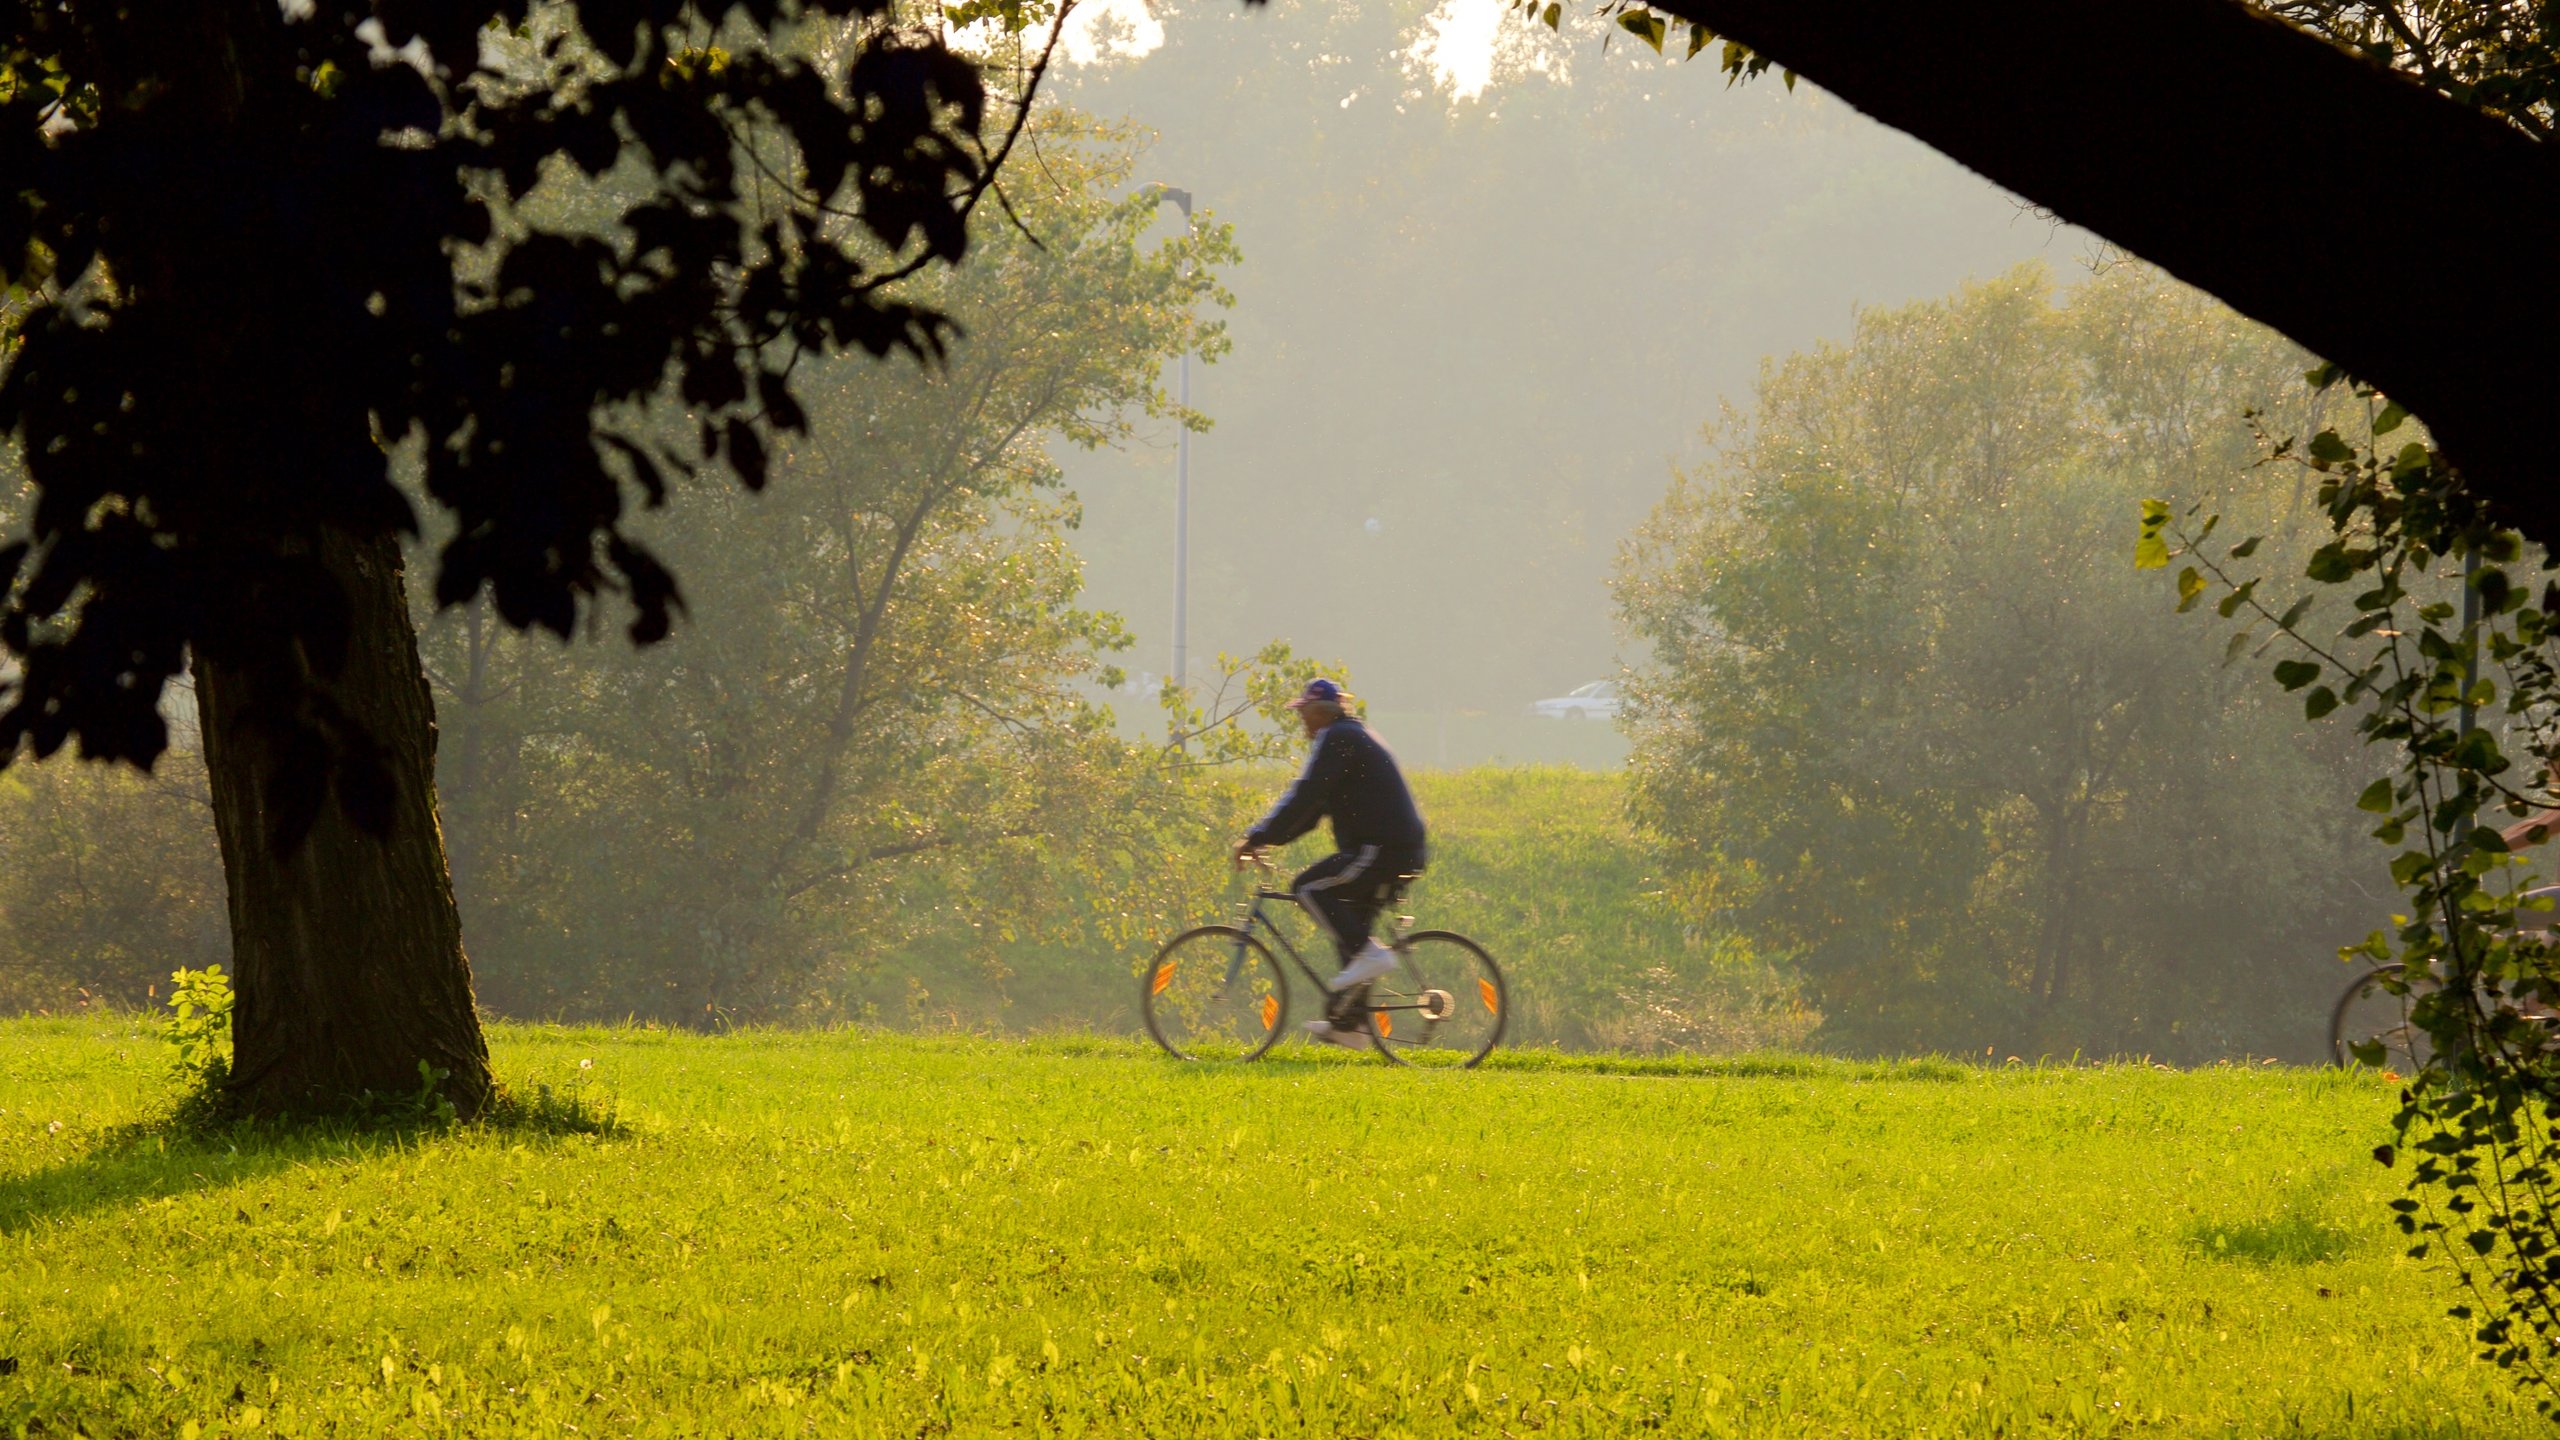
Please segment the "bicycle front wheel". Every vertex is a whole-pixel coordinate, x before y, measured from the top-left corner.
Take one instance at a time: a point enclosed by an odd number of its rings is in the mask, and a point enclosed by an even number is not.
[[[2381,1045],[2380,1067],[2406,1076],[2415,1074],[2432,1056],[2432,1046],[2425,1032],[2412,1023],[2410,1013],[2417,997],[2411,994],[2394,994],[2387,982],[2404,973],[2403,966],[2392,962],[2356,977],[2333,1008],[2329,1040],[2335,1061],[2342,1066],[2357,1065],[2356,1045]]]
[[[1382,1055],[1396,1063],[1425,1068],[1472,1068],[1500,1042],[1507,1028],[1508,1000],[1503,974],[1483,948],[1465,937],[1444,930],[1415,933],[1398,946],[1398,966],[1372,984],[1368,1000],[1370,1031]]]
[[[1141,976],[1141,1009],[1149,1035],[1172,1056],[1187,1060],[1241,1062],[1257,1059],[1277,1040],[1286,1018],[1287,996],[1281,970],[1267,948],[1241,928],[1219,925],[1186,931],[1164,945]]]

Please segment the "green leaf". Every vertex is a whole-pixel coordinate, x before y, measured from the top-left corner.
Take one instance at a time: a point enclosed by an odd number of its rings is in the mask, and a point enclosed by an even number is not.
[[[2249,558],[2259,548],[2264,536],[2252,536],[2230,547],[2229,558],[2236,560]]]
[[[1668,27],[1663,18],[1648,9],[1637,8],[1623,12],[1618,19],[1619,27],[1638,37],[1657,53],[1661,52]]]
[[[2377,436],[2389,433],[2397,428],[2409,418],[2409,412],[2397,402],[2391,402],[2386,405],[2372,424],[2372,433]]]
[[[2305,699],[2306,719],[2317,720],[2336,709],[2339,703],[2337,695],[2329,687],[2323,686],[2312,691]]]
[[[2181,613],[2191,610],[2201,597],[2206,587],[2204,576],[2194,567],[2190,566],[2182,569],[2177,579],[2180,602],[2177,608]]]
[[[2324,469],[2353,460],[2356,451],[2333,430],[2323,430],[2309,443],[2308,452],[2315,467]]]
[[[2226,645],[2222,662],[2226,666],[2235,663],[2254,635],[2249,627],[2244,626],[2233,633]]]
[[[2311,608],[2314,602],[2314,596],[2304,595],[2288,608],[2279,619],[2278,624],[2281,630],[2292,630]]]
[[[2474,578],[2474,587],[2480,597],[2482,614],[2493,616],[2502,613],[2515,595],[2515,588],[2511,577],[2501,568],[2490,566],[2480,570]]]
[[[1545,8],[1540,17],[1544,24],[1552,31],[1558,29],[1561,15],[1560,3],[1549,3]]]
[[[2390,871],[2396,884],[2406,886],[2428,870],[2432,864],[2430,857],[2423,851],[2405,851],[2391,862]]]
[[[2259,580],[2254,577],[2231,591],[2216,607],[2221,618],[2229,619],[2243,606],[2249,603]]]
[[[2273,676],[2286,691],[2297,690],[2317,679],[2321,672],[2321,667],[2316,663],[2295,659],[2278,661],[2274,668]]]
[[[1704,24],[1692,23],[1689,27],[1689,41],[1684,59],[1693,59],[1708,44],[1714,41],[1717,37],[1714,31]]]
[[[2172,507],[2165,501],[2154,498],[2147,498],[2140,501],[2139,505],[2141,520],[2146,528],[2157,528],[2166,524],[2172,516]]]
[[[2393,807],[2395,796],[2394,783],[2388,778],[2380,778],[2372,782],[2361,794],[2356,802],[2359,809],[2378,814],[2388,814]]]
[[[2343,542],[2333,541],[2316,550],[2306,568],[2307,577],[2322,583],[2340,583],[2355,574],[2355,567],[2347,557]]]
[[[2166,567],[2171,557],[2171,552],[2165,540],[2154,534],[2146,534],[2138,540],[2134,558],[2135,568],[2139,570],[2160,569]]]

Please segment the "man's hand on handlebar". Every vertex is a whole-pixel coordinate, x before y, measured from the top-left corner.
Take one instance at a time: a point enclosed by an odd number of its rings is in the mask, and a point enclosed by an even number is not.
[[[1253,864],[1266,869],[1272,868],[1263,847],[1256,844],[1249,838],[1238,838],[1234,844],[1232,852],[1233,867],[1239,871]]]

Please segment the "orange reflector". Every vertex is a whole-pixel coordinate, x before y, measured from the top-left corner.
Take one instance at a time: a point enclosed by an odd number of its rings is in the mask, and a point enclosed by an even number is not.
[[[1490,1012],[1499,1012],[1499,999],[1497,991],[1491,981],[1480,977],[1478,981],[1479,994],[1485,1008]]]
[[[1266,995],[1261,1003],[1260,1010],[1263,1025],[1266,1031],[1277,1024],[1280,1006],[1276,995]]]
[[[1150,994],[1160,994],[1169,986],[1174,976],[1175,963],[1169,959],[1160,965],[1151,983]]]
[[[1391,1015],[1386,1011],[1374,1012],[1374,1019],[1377,1031],[1382,1036],[1392,1036],[1392,1024]]]

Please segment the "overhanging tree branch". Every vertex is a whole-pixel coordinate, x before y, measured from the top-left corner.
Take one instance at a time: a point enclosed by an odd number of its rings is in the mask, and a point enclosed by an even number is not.
[[[1655,9],[1714,28],[2066,220],[2094,231],[2373,383],[2425,420],[2446,453],[2508,522],[2544,542],[2560,539],[2560,495],[2549,482],[2541,417],[2560,390],[2560,267],[2560,160],[2518,130],[2230,0],[1666,0]]]

